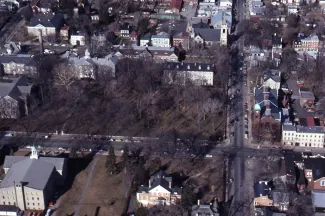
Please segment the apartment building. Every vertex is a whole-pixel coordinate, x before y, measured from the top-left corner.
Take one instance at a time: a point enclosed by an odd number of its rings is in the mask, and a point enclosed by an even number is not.
[[[181,199],[182,193],[182,188],[172,186],[173,180],[172,182],[172,177],[168,176],[166,172],[162,171],[159,171],[159,172],[155,174],[150,177],[148,186],[140,186],[136,196],[139,203],[144,206],[163,205],[171,205],[176,204],[177,201]]]
[[[204,63],[189,63],[181,62],[183,63],[175,62],[167,62],[165,65],[164,73],[165,83],[168,84],[178,84],[185,85],[189,82],[191,82],[197,85],[213,85],[214,69],[213,65],[212,64]]]
[[[28,34],[31,36],[38,36],[39,34],[39,30],[41,31],[43,36],[52,36],[57,34],[64,25],[64,16],[61,14],[56,14],[49,13],[45,14],[34,14],[34,15],[31,19],[27,27]]]
[[[302,54],[306,53],[314,57],[316,57],[317,54],[319,50],[319,45],[320,41],[317,35],[314,35],[306,36],[302,33],[299,33],[297,39],[293,42],[293,46],[294,50],[300,54]]]
[[[266,69],[263,73],[263,79],[262,77],[263,86],[266,86],[270,88],[271,89],[276,90],[280,89],[281,83],[281,72],[278,70],[270,69]]]
[[[62,158],[43,157],[39,157],[37,150],[34,146],[31,149],[31,153],[30,157],[20,156],[6,156],[4,164],[4,170],[6,175],[0,185],[0,205],[16,206],[21,210],[43,210],[47,208],[49,201],[53,198],[56,186],[62,185],[66,174],[66,159]]]
[[[289,123],[285,124],[283,124],[282,129],[282,141],[283,145],[291,145],[304,147],[308,147],[323,148],[324,146],[325,133],[323,127],[319,126],[305,126],[299,125],[295,126]]]
[[[171,46],[170,40],[170,36],[169,34],[164,32],[161,32],[156,35],[152,35],[151,40],[151,42],[152,46],[157,47],[165,47],[167,48]]]

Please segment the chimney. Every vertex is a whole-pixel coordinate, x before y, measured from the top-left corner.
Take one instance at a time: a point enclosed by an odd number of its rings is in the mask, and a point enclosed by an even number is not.
[[[169,186],[170,190],[172,187],[172,183],[173,182],[169,181]]]
[[[197,205],[200,206],[200,200],[198,198]]]
[[[149,190],[151,187],[152,181],[153,180],[149,179]]]
[[[43,42],[42,37],[42,32],[39,28],[38,32],[39,30],[39,41],[40,51],[40,55],[43,56],[44,52]]]

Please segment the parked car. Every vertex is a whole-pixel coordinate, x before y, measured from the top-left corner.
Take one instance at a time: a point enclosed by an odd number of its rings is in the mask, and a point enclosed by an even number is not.
[[[209,158],[214,157],[210,154],[205,155],[206,158]]]
[[[12,137],[13,135],[13,133],[9,133],[5,134],[5,137]]]

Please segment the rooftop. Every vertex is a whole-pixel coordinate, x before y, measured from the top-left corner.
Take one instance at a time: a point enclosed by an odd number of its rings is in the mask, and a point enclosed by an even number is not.
[[[268,182],[266,181],[260,181],[254,184],[254,196],[257,197],[264,196],[268,196],[270,192],[271,189]]]
[[[29,159],[29,158],[13,164],[10,168],[0,185],[1,189],[2,188],[13,186],[15,182],[22,182],[26,183],[26,186],[31,188],[43,190],[45,187],[52,174],[55,169],[54,165],[41,160],[33,159]]]
[[[194,31],[195,35],[199,35],[201,37],[206,41],[216,41],[216,42],[220,41],[220,36],[221,34],[220,29],[201,28],[194,28]]]
[[[208,63],[197,63],[181,62],[183,63],[175,62],[167,62],[165,65],[165,70],[169,70],[186,71],[209,71],[213,72],[213,65]]]
[[[30,94],[32,85],[27,84],[27,83],[23,77],[19,77],[17,78],[0,80],[0,97],[10,96],[12,98],[16,100],[17,100],[22,96],[28,94]]]
[[[34,15],[31,19],[29,24],[27,25],[30,27],[34,27],[38,25],[41,25],[45,27],[50,27],[54,28],[59,29],[63,26],[64,22],[64,18],[63,14],[57,14],[53,15],[52,13],[47,13],[49,14],[34,14]]]
[[[312,173],[314,181],[319,179],[325,177],[325,159],[323,158],[315,157],[317,158],[307,157],[303,159],[305,168],[306,169],[312,170]]]

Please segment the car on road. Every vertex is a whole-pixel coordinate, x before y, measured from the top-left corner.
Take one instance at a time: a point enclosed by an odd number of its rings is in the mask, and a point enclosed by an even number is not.
[[[214,157],[210,154],[206,154],[205,157],[207,158],[209,158]]]
[[[305,149],[305,152],[311,152],[313,150],[309,149]]]
[[[9,133],[5,134],[5,137],[12,137],[13,135],[13,133]]]
[[[59,146],[58,150],[62,150],[65,151],[67,149],[60,147]]]

